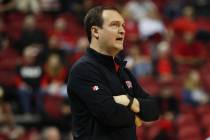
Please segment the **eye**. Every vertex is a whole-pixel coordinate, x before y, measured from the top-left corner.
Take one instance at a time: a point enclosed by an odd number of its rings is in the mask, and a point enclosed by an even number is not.
[[[125,24],[126,23],[122,24],[123,29],[125,30]]]
[[[126,23],[122,24],[122,26],[125,30],[125,24]]]
[[[111,23],[111,26],[113,26],[117,27],[118,25],[118,24],[114,22],[115,23]]]

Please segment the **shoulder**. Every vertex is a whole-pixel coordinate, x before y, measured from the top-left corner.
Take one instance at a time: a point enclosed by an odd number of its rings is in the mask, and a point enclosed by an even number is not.
[[[91,58],[87,56],[82,56],[79,60],[74,63],[70,70],[70,74],[79,74],[77,73],[85,74],[98,71],[98,66],[94,59]]]

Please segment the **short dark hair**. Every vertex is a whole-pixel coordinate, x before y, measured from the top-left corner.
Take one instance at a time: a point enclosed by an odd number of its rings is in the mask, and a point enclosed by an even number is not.
[[[91,27],[93,26],[97,26],[102,27],[103,23],[103,21],[102,14],[104,10],[109,10],[118,11],[116,12],[120,13],[120,11],[114,7],[113,7],[97,6],[95,7],[90,9],[87,13],[84,19],[84,26],[87,34],[88,40],[90,43],[91,41]]]

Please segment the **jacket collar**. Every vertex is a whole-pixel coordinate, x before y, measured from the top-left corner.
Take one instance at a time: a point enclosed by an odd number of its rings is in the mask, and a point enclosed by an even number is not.
[[[88,55],[94,59],[99,63],[104,65],[106,67],[111,70],[114,70],[115,72],[115,64],[122,66],[120,67],[125,67],[126,63],[126,61],[123,61],[123,57],[119,57],[123,55],[118,55],[114,58],[111,56],[105,55],[100,53],[89,47],[88,49],[87,47],[87,55]]]

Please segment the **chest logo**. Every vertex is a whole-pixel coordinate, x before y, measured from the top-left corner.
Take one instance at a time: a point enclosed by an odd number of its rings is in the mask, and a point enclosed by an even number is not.
[[[125,81],[126,84],[128,88],[129,89],[133,87],[132,84],[132,82],[130,81]]]
[[[98,91],[99,89],[100,88],[96,85],[95,84],[92,88],[93,91]]]

